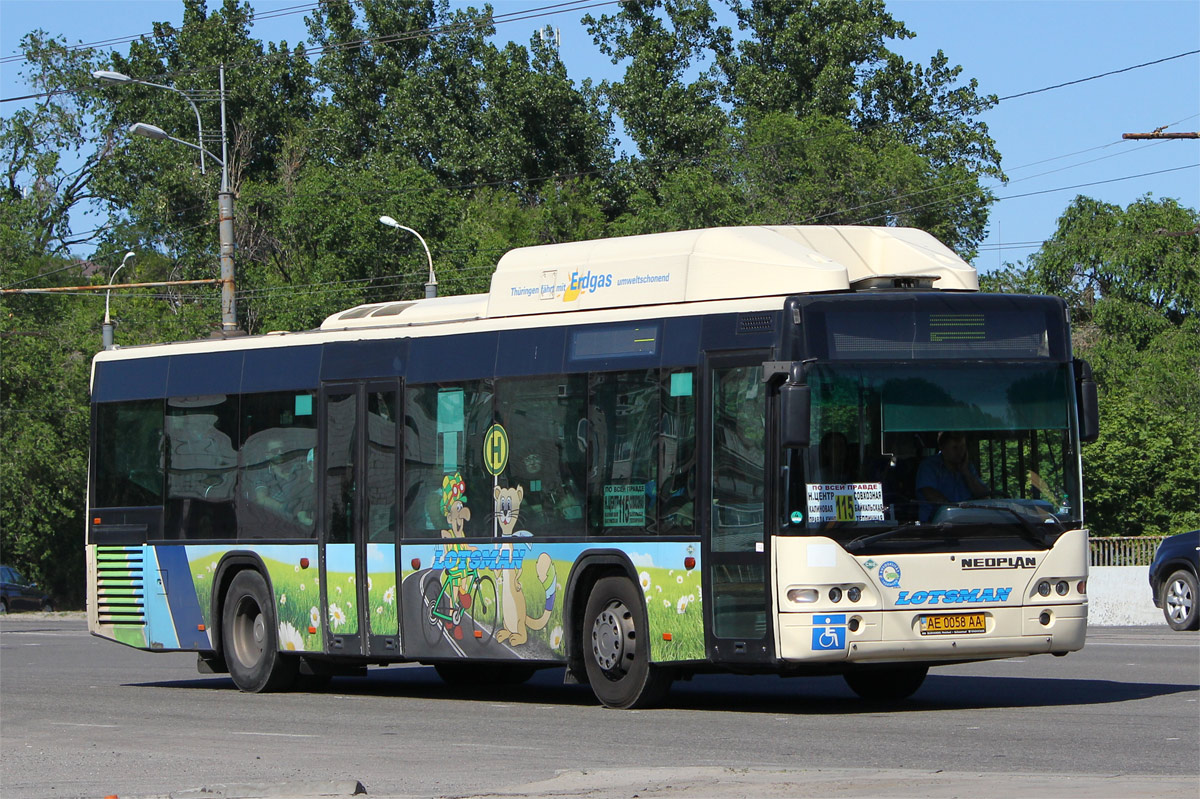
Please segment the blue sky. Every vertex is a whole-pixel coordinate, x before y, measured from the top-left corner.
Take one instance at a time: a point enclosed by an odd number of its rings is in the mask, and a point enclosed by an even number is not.
[[[1144,195],[1176,198],[1189,207],[1200,208],[1200,140],[1122,141],[1123,132],[1147,132],[1167,124],[1172,132],[1200,130],[1200,55],[1193,55],[1003,102],[982,116],[998,145],[1010,183],[994,190],[1001,199],[991,210],[989,234],[975,263],[983,272],[1028,257],[1054,230],[1056,220],[1073,197],[1080,193],[1123,206]],[[1196,0],[1073,0],[1069,2],[1026,0],[891,0],[889,10],[918,36],[890,46],[910,60],[925,62],[939,49],[980,83],[981,92],[1006,97],[1133,66],[1200,49],[1200,3]],[[181,22],[183,4],[175,0],[0,0],[0,58],[16,54],[20,38],[35,27],[66,38],[69,43],[88,43],[149,32],[154,21]],[[549,24],[561,29],[561,52],[573,80],[618,78],[618,69],[599,53],[579,21],[584,12],[576,11],[498,25],[498,38],[526,43],[538,27]],[[296,42],[304,38],[303,13],[285,13],[256,22],[254,34],[264,40]],[[30,93],[19,76],[20,63],[0,63],[0,96],[7,98]],[[492,3],[498,15],[548,6],[553,0],[498,0]],[[300,0],[251,1],[260,16],[304,7]],[[0,104],[0,114],[10,113],[14,104]]]

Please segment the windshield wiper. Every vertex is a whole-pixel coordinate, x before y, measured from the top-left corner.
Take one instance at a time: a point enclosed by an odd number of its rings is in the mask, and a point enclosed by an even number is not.
[[[882,532],[861,536],[847,543],[844,548],[851,552],[858,551],[876,542],[901,533],[917,529],[939,532],[945,529],[946,524],[932,524],[913,521],[898,526]]]
[[[1035,522],[1027,516],[1012,508],[1004,505],[995,505],[983,503],[964,502],[956,504],[956,507],[965,508],[1002,511],[1008,513],[1017,519],[1027,538],[1039,544],[1048,549],[1051,547],[1051,543],[1045,532],[1044,522],[1040,524]],[[1045,521],[1053,520],[1059,532],[1065,529],[1055,517],[1049,515]]]

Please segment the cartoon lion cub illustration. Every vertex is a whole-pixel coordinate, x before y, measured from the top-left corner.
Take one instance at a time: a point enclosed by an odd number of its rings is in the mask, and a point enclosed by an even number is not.
[[[549,621],[556,596],[557,580],[549,554],[542,552],[537,559],[536,570],[539,581],[546,587],[546,602],[544,611],[537,619],[528,615],[522,587],[522,574],[520,568],[501,570],[501,599],[503,628],[496,633],[495,640],[513,647],[525,644],[528,639],[528,630],[542,630]],[[524,495],[523,488],[519,485],[514,488],[502,488],[498,486],[494,489],[495,513],[503,537],[510,539],[516,535],[521,503]],[[511,560],[513,545],[511,541],[500,545]]]

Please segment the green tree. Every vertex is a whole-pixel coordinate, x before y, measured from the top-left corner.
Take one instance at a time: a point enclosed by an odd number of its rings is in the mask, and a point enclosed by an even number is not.
[[[1195,231],[1200,223],[1200,215],[1170,198],[1156,200],[1147,195],[1124,208],[1080,195],[1073,200],[1058,221],[1056,231],[1026,265],[1009,268],[998,279],[1041,293],[1056,294],[1068,299],[1076,323],[1093,323],[1098,312],[1098,305],[1109,299],[1149,306],[1165,321],[1177,324],[1200,309],[1200,248]]]
[[[641,159],[656,176],[682,163],[699,163],[721,144],[730,119],[720,103],[723,89],[714,59],[717,54],[728,52],[730,35],[728,29],[715,26],[715,15],[707,0],[634,0],[622,4],[619,13],[595,18],[588,14],[583,20],[601,51],[616,64],[626,64],[621,81],[605,82],[599,87],[636,145]]]
[[[913,36],[878,0],[727,0],[743,35],[735,45],[730,29],[719,26],[708,0],[642,0],[623,4],[616,14],[584,20],[602,51],[624,67],[622,80],[603,83],[599,90],[639,150],[621,165],[619,199],[626,205],[615,226],[620,231],[662,224],[681,227],[745,222],[909,225],[926,229],[969,258],[984,235],[991,193],[982,185],[985,178],[1003,178],[995,145],[978,116],[993,103],[940,52],[925,66],[908,62],[886,48],[889,41]],[[693,169],[708,173],[678,180],[674,173]]]
[[[88,432],[87,394],[89,358],[100,345],[98,302],[50,295],[12,295],[0,300],[0,447],[6,455],[0,459],[0,544],[5,560],[48,586],[58,600],[71,604],[82,594],[84,569],[81,540]],[[65,255],[71,246],[96,237],[92,234],[71,235],[71,217],[92,200],[91,179],[110,151],[111,141],[97,129],[93,114],[98,98],[88,90],[88,71],[96,64],[93,51],[70,48],[36,30],[22,40],[29,86],[44,94],[31,106],[0,118],[0,152],[4,152],[3,185],[0,189],[0,286],[32,288],[75,285],[88,280],[81,265]]]
[[[1053,294],[1066,298],[1072,313],[1076,354],[1091,361],[1099,388],[1101,423],[1099,440],[1083,450],[1086,512],[1090,529],[1097,535],[1167,534],[1200,527],[1200,321],[1196,314],[1200,282],[1200,215],[1171,199],[1141,198],[1125,208],[1077,196],[1059,219],[1055,234],[1027,261],[985,278],[984,288]]]

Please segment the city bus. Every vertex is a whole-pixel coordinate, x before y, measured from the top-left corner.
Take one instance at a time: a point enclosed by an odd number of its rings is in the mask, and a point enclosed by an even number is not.
[[[1057,297],[982,294],[975,270],[927,233],[905,228],[766,226],[705,229],[520,248],[499,259],[488,293],[361,305],[329,316],[316,330],[112,349],[94,358],[86,549],[90,632],[147,651],[195,651],[203,673],[227,673],[243,692],[281,690],[397,663],[427,664],[458,687],[521,682],[541,668],[560,667],[568,683],[586,683],[606,707],[644,707],[662,700],[672,681],[707,671],[842,676],[857,695],[875,701],[903,700],[919,688],[930,666],[1081,649],[1087,628],[1087,532],[1084,527],[1079,445],[1096,437],[1096,394],[1087,363],[1073,358],[1067,310]]]

